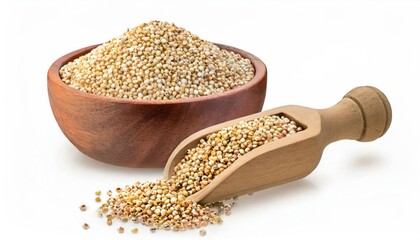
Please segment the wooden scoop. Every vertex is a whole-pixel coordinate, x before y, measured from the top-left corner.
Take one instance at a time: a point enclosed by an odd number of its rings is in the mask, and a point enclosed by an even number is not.
[[[193,134],[180,143],[171,155],[164,169],[164,178],[168,180],[173,173],[173,169],[185,155],[188,149],[195,147],[202,138],[225,127],[237,124],[241,121],[246,121],[268,115],[284,115],[295,121],[304,128],[304,130],[288,137],[276,140],[261,146],[238,158],[234,163],[213,179],[211,183],[201,190],[188,197],[197,202],[206,203],[218,201],[228,198],[260,190],[302,178],[311,173],[318,164],[325,147],[332,142],[344,139],[351,139],[363,142],[372,141],[380,137],[386,132],[390,125],[392,117],[391,107],[385,95],[375,87],[365,86],[355,88],[346,94],[341,101],[332,107],[320,110],[297,106],[285,106],[265,111],[209,127]]]

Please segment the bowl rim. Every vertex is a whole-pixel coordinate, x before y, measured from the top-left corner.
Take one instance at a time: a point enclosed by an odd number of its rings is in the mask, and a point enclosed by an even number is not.
[[[267,75],[267,68],[263,61],[254,55],[248,52],[238,48],[218,43],[213,43],[220,48],[239,54],[244,58],[249,59],[255,70],[255,75],[250,81],[243,85],[229,90],[222,93],[218,93],[205,96],[196,97],[179,99],[165,100],[155,100],[133,99],[128,99],[115,97],[111,97],[99,95],[96,94],[83,92],[69,86],[62,81],[59,72],[60,68],[67,63],[89,52],[93,49],[100,45],[100,44],[91,45],[68,53],[56,60],[49,68],[47,77],[49,85],[50,81],[55,83],[71,92],[73,94],[86,98],[114,103],[119,103],[139,105],[164,105],[181,104],[206,101],[234,95],[240,92],[250,90],[256,85],[265,80]]]

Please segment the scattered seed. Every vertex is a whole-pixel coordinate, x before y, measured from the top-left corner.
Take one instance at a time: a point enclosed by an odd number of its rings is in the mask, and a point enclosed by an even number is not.
[[[123,222],[130,220],[136,223],[141,223],[150,227],[150,231],[154,232],[158,229],[181,231],[189,229],[205,227],[209,224],[222,224],[221,214],[230,215],[232,207],[237,205],[236,198],[207,205],[202,205],[192,201],[187,197],[206,187],[214,178],[231,165],[244,154],[266,143],[278,140],[277,136],[281,132],[286,131],[285,137],[293,135],[293,129],[297,129],[296,123],[283,116],[272,115],[263,117],[248,121],[243,121],[233,126],[224,128],[218,132],[213,133],[200,140],[196,146],[188,150],[182,160],[175,167],[172,177],[168,180],[158,180],[154,182],[137,182],[124,188],[116,188],[117,194],[109,197],[101,207],[102,210],[106,209],[110,213],[106,215],[107,223],[112,223],[113,219],[118,219]],[[272,138],[267,137],[271,134]]]
[[[117,230],[118,230],[118,233],[124,233],[125,229],[124,228],[120,226]]]
[[[97,202],[101,202],[101,198],[100,197],[96,197],[95,200]]]
[[[199,231],[200,236],[205,236],[206,234],[206,230],[202,229]]]
[[[98,217],[102,218],[103,217],[103,213],[101,209],[98,209],[97,211]]]
[[[133,234],[137,234],[139,232],[138,228],[134,228],[131,230]]]
[[[86,223],[85,222],[82,226],[82,228],[85,230],[87,230],[91,227]]]
[[[112,219],[107,219],[107,223],[110,227],[113,223]]]
[[[221,224],[223,221],[220,216],[214,216],[213,219],[214,219],[216,223]]]
[[[87,206],[84,204],[80,206],[79,209],[84,212],[85,211],[87,210]]]
[[[99,190],[95,192],[95,195],[100,196],[101,195],[101,191]]]

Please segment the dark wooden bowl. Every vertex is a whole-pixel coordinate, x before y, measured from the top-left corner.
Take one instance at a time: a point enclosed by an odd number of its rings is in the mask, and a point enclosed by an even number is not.
[[[238,53],[244,57],[250,59],[255,69],[255,77],[246,84],[221,94],[186,99],[159,101],[133,100],[108,97],[85,93],[66,85],[59,76],[59,69],[68,62],[91,51],[97,45],[83,48],[70,53],[60,58],[52,64],[48,71],[48,91],[50,103],[55,118],[66,137],[83,153],[90,157],[100,161],[120,166],[131,167],[163,167],[174,149],[184,138],[199,130],[215,124],[261,111],[264,102],[266,91],[267,72],[265,64],[261,60],[249,53],[233,47],[217,44],[221,48]]]

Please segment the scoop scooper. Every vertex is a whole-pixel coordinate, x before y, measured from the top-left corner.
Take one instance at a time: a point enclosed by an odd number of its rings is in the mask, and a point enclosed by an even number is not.
[[[315,169],[319,162],[325,147],[331,143],[344,139],[356,140],[362,142],[372,141],[384,135],[390,126],[392,115],[391,106],[386,96],[376,88],[371,86],[355,87],[344,96],[342,100],[332,107],[324,109],[313,109],[306,107],[291,105],[276,108],[218,124],[199,131],[189,136],[178,145],[171,155],[164,169],[164,178],[168,180],[173,173],[174,167],[182,160],[188,149],[195,147],[201,139],[212,133],[217,132],[223,128],[237,124],[241,121],[247,121],[269,115],[284,115],[298,123],[304,130],[290,136],[267,143],[241,156],[230,166],[214,178],[206,187],[190,196],[191,200],[202,203],[210,203],[253,192],[303,178],[309,174]]]

